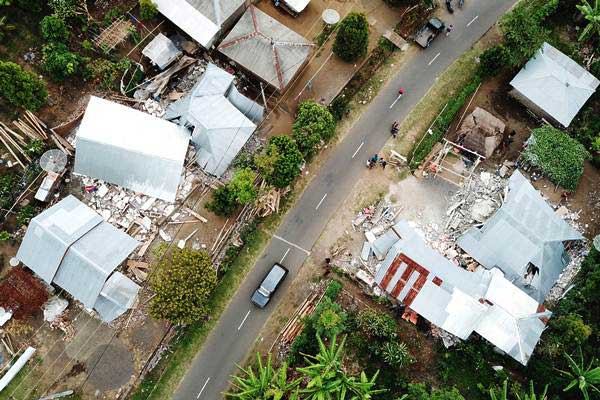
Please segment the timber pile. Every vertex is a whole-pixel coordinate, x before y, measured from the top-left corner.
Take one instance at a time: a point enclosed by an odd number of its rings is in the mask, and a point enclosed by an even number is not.
[[[275,188],[267,189],[267,183],[263,180],[260,186],[259,193],[265,193],[259,197],[256,203],[257,210],[257,214],[261,217],[265,217],[270,215],[274,213],[279,213],[279,209],[281,197],[286,195],[290,188],[282,189]]]
[[[20,135],[9,128],[4,124],[0,122],[0,141],[4,146],[10,153],[14,159],[17,164],[21,166],[25,170],[27,164],[31,163],[31,159],[25,150],[27,143],[24,136]]]

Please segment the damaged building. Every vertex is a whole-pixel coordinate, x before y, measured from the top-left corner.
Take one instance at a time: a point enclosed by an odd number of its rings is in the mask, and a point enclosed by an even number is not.
[[[228,72],[213,64],[208,64],[206,70],[201,78],[194,86],[190,93],[169,106],[164,118],[178,123],[182,126],[192,130],[191,138],[196,150],[196,160],[198,164],[206,173],[219,177],[225,172],[233,160],[251,136],[263,118],[264,108],[241,94],[234,85],[234,76]]]
[[[498,146],[502,142],[506,124],[489,112],[479,107],[477,107],[473,112],[466,117],[457,134],[458,137],[457,142],[469,150],[488,158],[492,155]]]
[[[380,288],[397,301],[406,307],[405,315],[417,314],[443,330],[463,340],[468,339],[473,333],[477,333],[498,348],[522,364],[526,365],[536,346],[551,314],[540,304],[505,278],[503,272],[496,268],[489,270],[480,267],[472,273],[459,267],[429,247],[416,231],[406,221],[400,221],[372,244],[376,254],[386,255],[376,274],[375,281]]]
[[[220,52],[265,83],[279,92],[283,92],[288,85],[308,61],[313,45],[303,37],[255,7],[250,6],[232,30],[218,47]]]
[[[487,269],[500,269],[509,280],[539,302],[543,302],[545,297],[558,279],[570,260],[564,245],[570,241],[582,240],[583,236],[557,215],[541,195],[517,169],[509,179],[508,190],[503,205],[481,228],[473,227],[466,231],[458,240],[458,245],[467,253]]]
[[[172,123],[120,104],[92,96],[89,102],[76,136],[76,149],[74,173],[105,181],[138,192],[170,202],[175,201],[182,175],[190,137],[188,131]]]
[[[172,40],[167,37],[162,33],[158,33],[154,38],[142,51],[143,55],[150,59],[153,65],[157,66],[161,71],[165,69],[178,58],[181,56],[182,52],[175,44]]]
[[[95,310],[104,321],[110,322],[133,306],[140,287],[116,269],[133,251],[139,244],[136,240],[104,221],[102,217],[73,196],[68,196],[53,206],[32,219],[17,254],[16,258],[48,284],[54,284],[63,289],[87,308]]]

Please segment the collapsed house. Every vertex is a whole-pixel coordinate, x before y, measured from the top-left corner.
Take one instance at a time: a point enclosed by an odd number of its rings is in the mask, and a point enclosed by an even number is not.
[[[298,34],[260,10],[253,6],[249,6],[236,25],[218,47],[220,52],[268,85],[282,93],[288,85],[308,61],[313,44]]]
[[[151,62],[158,67],[161,71],[165,69],[181,55],[182,51],[177,47],[173,41],[161,33],[159,33],[142,51],[143,55],[150,59]]]
[[[473,227],[466,231],[458,240],[458,245],[466,252],[487,269],[500,269],[511,282],[541,303],[571,259],[565,250],[565,242],[582,240],[583,236],[557,215],[540,194],[517,169],[509,179],[508,190],[503,205],[481,228]]]
[[[206,49],[209,49],[218,39],[222,32],[228,31],[237,18],[241,15],[245,8],[246,0],[153,0],[157,7],[159,12],[193,39]]]
[[[544,43],[535,55],[526,64],[510,83],[513,88],[511,94],[535,113],[553,123],[564,127],[568,127],[581,108],[594,93],[600,81],[584,68],[548,43]]]
[[[120,104],[92,96],[89,102],[76,136],[76,149],[74,173],[106,181],[128,189],[171,202],[175,201],[189,144],[189,132],[172,123]]]
[[[487,158],[491,156],[502,140],[506,125],[501,120],[482,108],[478,107],[465,118],[457,133],[458,137],[457,142],[466,148]]]
[[[59,286],[89,309],[95,309],[103,321],[109,322],[125,312],[133,305],[140,287],[116,269],[131,253],[139,244],[136,240],[104,221],[102,217],[73,196],[68,196],[53,206],[32,219],[17,254],[16,258],[24,264],[47,283]]]
[[[192,129],[192,141],[196,148],[196,160],[198,164],[206,173],[219,177],[224,173],[256,129],[257,125],[263,118],[264,108],[241,94],[234,85],[234,76],[226,71],[213,64],[208,64],[203,76],[195,85],[189,94],[183,97],[169,106],[164,118],[170,121],[177,121],[181,126]]]
[[[400,221],[371,244],[375,254],[386,255],[375,276],[376,284],[397,301],[406,307],[404,315],[416,313],[443,330],[463,340],[467,340],[474,331],[501,350],[522,364],[526,365],[536,346],[551,314],[540,304],[510,282],[498,268],[488,270],[481,268],[471,272],[457,266],[428,246],[415,230],[404,221]]]

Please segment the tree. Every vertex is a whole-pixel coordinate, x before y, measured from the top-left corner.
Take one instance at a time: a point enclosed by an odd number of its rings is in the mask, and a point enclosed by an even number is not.
[[[40,24],[42,35],[46,41],[51,42],[55,42],[60,43],[64,42],[68,39],[69,35],[69,30],[64,20],[60,18],[53,15],[50,15],[43,18]]]
[[[311,157],[316,153],[318,144],[322,141],[327,141],[331,139],[335,133],[336,122],[333,116],[326,107],[319,105],[312,100],[302,102],[299,106],[297,116],[292,128],[293,132],[293,136],[302,154],[306,157]]]
[[[254,182],[256,178],[256,173],[249,168],[244,168],[236,171],[235,172],[232,179],[227,185],[229,189],[239,204],[248,204],[255,200],[257,195],[257,191],[254,186]]]
[[[211,201],[207,202],[205,206],[208,210],[220,216],[229,216],[233,214],[236,210],[238,206],[236,199],[235,193],[227,186],[217,188],[212,194],[212,198]]]
[[[70,52],[66,45],[62,43],[52,43],[43,47],[43,61],[45,69],[53,80],[58,81],[62,81],[77,74],[81,71],[82,59],[78,54]]]
[[[255,374],[253,367],[246,368],[238,367],[243,374],[242,376],[234,376],[232,383],[234,390],[232,393],[227,393],[227,396],[243,400],[279,400],[292,393],[301,382],[301,378],[288,382],[287,369],[287,364],[283,363],[279,369],[275,370],[272,366],[270,352],[267,357],[267,363],[263,365],[262,359],[259,353],[257,353],[257,369]],[[293,396],[288,400],[293,400]]]
[[[533,130],[526,149],[523,153],[524,159],[534,166],[538,168],[554,183],[568,190],[575,190],[583,173],[585,159],[590,158],[590,155],[582,144],[572,138],[566,133],[549,125],[547,125]]]
[[[176,248],[170,253],[165,254],[154,267],[150,279],[150,287],[156,293],[150,303],[150,312],[156,318],[165,319],[177,324],[190,324],[205,318],[209,312],[208,301],[217,283],[217,275],[208,252],[188,249],[180,249]]]
[[[150,20],[154,18],[158,15],[158,9],[155,3],[151,0],[139,0],[140,10],[140,17],[144,20]]]
[[[342,306],[333,301],[328,297],[324,297],[315,310],[312,317],[313,319],[313,325],[317,334],[323,337],[331,338],[336,336],[341,333],[346,329],[347,313],[343,311]]]
[[[17,64],[10,62],[4,62],[0,61],[0,99],[4,100],[15,107],[23,107],[35,111],[45,104],[47,97],[46,85],[43,81],[37,78],[37,76],[24,70]]]
[[[571,351],[580,345],[584,344],[588,339],[592,332],[591,327],[585,324],[582,318],[578,314],[570,313],[565,315],[561,315],[556,318],[551,319],[550,324],[549,334],[546,338],[543,344],[542,351],[552,357],[556,356],[566,351]]]
[[[594,35],[600,36],[600,0],[594,0],[593,7],[588,0],[581,0],[581,4],[576,6],[579,11],[581,12],[587,22],[586,26],[581,33],[579,37],[580,41],[584,40]]]
[[[363,13],[351,12],[344,18],[340,24],[333,47],[333,52],[346,62],[353,62],[366,55],[368,48],[368,42],[369,28],[367,18]]]
[[[496,45],[484,50],[480,57],[480,61],[479,70],[482,77],[485,78],[490,77],[495,75],[508,65],[510,61],[510,54],[504,45]]]
[[[77,0],[48,0],[48,4],[53,12],[54,15],[64,20],[74,17],[77,13]]]
[[[586,367],[580,346],[579,351],[580,361],[578,364],[569,354],[565,353],[566,358],[570,369],[569,371],[558,370],[562,375],[571,380],[570,383],[562,390],[565,392],[569,391],[577,386],[581,392],[585,400],[590,400],[589,390],[600,394],[600,390],[596,385],[600,384],[600,366],[591,367],[596,364],[596,359],[592,358],[588,366]]]
[[[289,137],[284,135],[270,137],[266,150],[259,155],[255,156],[255,163],[259,171],[268,183],[279,188],[284,188],[290,185],[293,181],[301,172],[300,167],[304,160],[295,141]]]

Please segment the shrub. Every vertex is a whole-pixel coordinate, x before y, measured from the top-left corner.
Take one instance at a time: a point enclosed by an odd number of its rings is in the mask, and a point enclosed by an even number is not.
[[[349,97],[342,93],[342,94],[336,97],[330,104],[328,108],[330,112],[337,121],[340,121],[344,117],[349,114],[350,110],[350,101]]]
[[[220,216],[229,216],[233,214],[236,210],[238,206],[235,193],[227,186],[217,188],[212,194],[212,199],[205,206],[208,210]]]
[[[255,200],[257,195],[257,191],[254,186],[254,182],[257,176],[255,172],[248,168],[244,168],[236,171],[232,179],[227,186],[239,204],[248,204]]]
[[[311,322],[317,334],[323,337],[332,338],[338,335],[346,330],[347,315],[339,304],[324,296],[323,298],[315,310],[311,318]]]
[[[370,339],[393,340],[397,338],[397,334],[396,330],[397,328],[395,320],[386,314],[368,310],[360,312],[357,317],[356,322],[359,329],[363,335]]]
[[[12,236],[8,231],[2,230],[4,231],[0,231],[0,242],[5,242],[10,240],[11,238],[12,240]]]
[[[17,64],[10,62],[4,62],[0,61],[0,99],[3,99],[14,107],[23,107],[30,110],[35,111],[45,104],[47,97],[47,93],[45,83],[33,74],[24,70]]]
[[[150,20],[155,18],[158,14],[158,9],[156,5],[157,4],[154,4],[152,0],[139,0],[140,10],[140,17],[144,20]]]
[[[600,115],[591,104],[582,111],[572,125],[571,135],[586,147],[592,153],[592,162],[596,167],[600,167]]]
[[[46,148],[44,141],[43,141],[39,139],[35,139],[30,141],[24,150],[30,156],[35,158],[43,154]]]
[[[368,42],[369,28],[367,19],[365,15],[361,13],[351,12],[344,18],[340,24],[333,47],[333,52],[346,62],[353,62],[366,55],[368,48]]]
[[[74,17],[77,13],[77,0],[48,0],[48,4],[52,11],[54,15],[64,20]]]
[[[384,343],[381,348],[381,356],[385,363],[392,367],[402,367],[414,362],[408,351],[408,349],[405,343],[394,341],[390,341]]]
[[[592,332],[591,328],[585,324],[581,317],[575,314],[572,313],[559,316],[550,320],[549,329],[549,335],[546,336],[541,349],[544,353],[551,357],[556,357],[561,356],[564,352],[570,353],[574,351],[578,346],[584,344],[588,339]]]
[[[341,283],[340,282],[336,280],[332,280],[329,284],[325,291],[324,296],[334,301],[335,301],[338,295],[341,291],[343,287]]]
[[[541,169],[544,174],[553,182],[568,190],[575,190],[583,173],[584,163],[590,156],[582,144],[570,137],[565,132],[548,125],[533,130],[526,149],[523,153],[524,158],[532,165]]]
[[[17,190],[18,178],[16,174],[11,172],[0,175],[0,208],[8,208],[12,206],[14,192]]]
[[[413,0],[384,0],[385,3],[393,7],[398,7],[402,6],[411,5],[415,3],[417,1]]]
[[[114,88],[116,82],[123,70],[121,63],[116,63],[109,60],[99,58],[90,61],[86,65],[86,73],[99,85],[101,89],[109,89]]]
[[[16,221],[17,226],[20,227],[24,225],[27,225],[31,219],[35,216],[36,210],[32,205],[27,205],[23,207],[22,207],[17,214]]]
[[[334,118],[327,108],[316,103],[312,100],[302,102],[299,106],[297,116],[292,128],[293,130],[293,136],[302,154],[306,157],[311,157],[316,153],[318,144],[322,141],[327,141],[331,139],[335,133],[336,122]]]
[[[156,318],[165,319],[177,324],[190,324],[204,319],[208,313],[208,300],[217,283],[217,276],[216,271],[211,262],[211,258],[207,252],[188,249],[174,249],[171,254],[166,254],[154,267],[150,279],[150,287],[156,293],[150,303],[150,312]]]
[[[504,45],[497,45],[486,49],[481,55],[480,58],[479,72],[482,77],[485,78],[493,76],[497,74],[510,63],[510,54]]]
[[[296,143],[289,137],[284,135],[276,136],[270,138],[266,150],[260,154],[256,156],[254,160],[258,170],[264,177],[267,183],[279,188],[284,188],[291,184],[293,181],[301,172],[300,167],[303,162],[303,158]]]
[[[54,15],[50,15],[43,18],[40,24],[42,35],[46,41],[53,42],[63,42],[67,40],[69,36],[69,30],[64,20]]]
[[[82,59],[78,54],[70,52],[66,45],[59,43],[53,43],[43,47],[43,58],[44,68],[51,78],[52,79],[59,82],[64,80],[77,74],[81,71]]]

